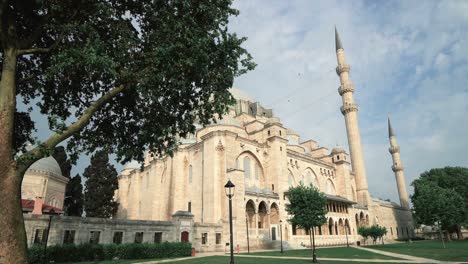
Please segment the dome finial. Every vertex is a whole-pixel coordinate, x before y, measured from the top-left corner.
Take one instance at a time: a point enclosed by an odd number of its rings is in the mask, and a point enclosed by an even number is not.
[[[336,51],[340,50],[338,49],[342,49],[344,50],[342,45],[340,37],[337,30],[337,29],[335,25],[335,37]]]
[[[390,119],[388,116],[388,129],[389,137],[395,136],[394,132],[391,125]]]

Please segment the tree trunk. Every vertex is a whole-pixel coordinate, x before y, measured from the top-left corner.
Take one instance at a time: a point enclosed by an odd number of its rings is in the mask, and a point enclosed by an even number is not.
[[[4,258],[5,263],[19,263],[23,264],[28,262],[27,253],[27,243],[21,204],[21,177],[17,175],[15,163],[3,164],[0,166],[0,202],[0,211],[2,212],[0,215],[0,226],[3,226],[0,237],[0,260]]]
[[[24,171],[18,172],[14,158],[14,114],[16,110],[16,83],[15,85],[17,59],[16,50],[13,48],[4,48],[3,53],[3,60],[0,84],[0,202],[0,227],[2,228],[0,238],[0,262],[11,263],[27,263],[27,244],[21,205],[21,184]]]

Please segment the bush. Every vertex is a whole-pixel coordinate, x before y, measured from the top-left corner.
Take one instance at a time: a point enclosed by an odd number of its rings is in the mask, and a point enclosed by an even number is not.
[[[122,259],[150,259],[176,257],[191,256],[191,244],[187,243],[173,242],[175,243],[165,242],[166,243],[154,244],[147,243],[139,244],[122,244],[118,245],[114,244],[88,244],[51,246],[47,248],[47,260],[50,262],[54,262],[58,263],[65,262],[88,261],[111,260],[115,258]],[[29,263],[34,264],[44,263],[44,248],[40,246],[34,246],[29,249]]]

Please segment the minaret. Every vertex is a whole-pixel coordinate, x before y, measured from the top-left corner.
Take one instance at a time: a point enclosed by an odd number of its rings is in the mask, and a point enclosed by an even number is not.
[[[339,76],[341,85],[338,90],[341,97],[342,95],[343,106],[341,107],[341,111],[344,116],[346,127],[350,153],[351,157],[352,170],[354,171],[357,191],[357,202],[361,205],[368,206],[371,199],[368,190],[368,186],[365,167],[357,116],[358,106],[354,101],[353,95],[354,91],[354,87],[349,78],[350,65],[346,64],[343,46],[342,45],[341,41],[335,26],[335,31],[336,53],[338,65],[336,71]]]
[[[404,174],[403,169],[404,171],[400,158],[400,148],[397,143],[397,141],[390,122],[390,120],[388,117],[388,128],[390,145],[389,152],[391,153],[393,161],[392,169],[395,174],[400,201],[400,206],[406,209],[409,209],[408,195],[407,193]]]

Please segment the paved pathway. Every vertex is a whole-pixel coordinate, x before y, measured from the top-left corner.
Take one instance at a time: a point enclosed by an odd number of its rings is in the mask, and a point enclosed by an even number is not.
[[[395,253],[363,247],[359,247],[353,246],[358,249],[369,251],[375,253],[392,257],[400,259],[389,260],[387,259],[365,259],[331,258],[318,258],[318,260],[327,261],[343,261],[344,263],[349,262],[359,262],[370,263],[374,262],[385,263],[449,263],[454,264],[463,262],[454,262],[440,261],[432,259],[425,258],[412,256],[408,255]],[[205,253],[199,253],[194,257],[190,257],[152,261],[142,262],[137,264],[152,264],[172,262],[181,261],[210,256],[226,256],[225,252],[207,252]],[[310,257],[300,257],[278,256],[271,256],[249,255],[240,255],[236,254],[235,257],[252,258],[289,259],[306,260],[310,260]],[[253,251],[252,254],[256,254]]]

